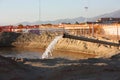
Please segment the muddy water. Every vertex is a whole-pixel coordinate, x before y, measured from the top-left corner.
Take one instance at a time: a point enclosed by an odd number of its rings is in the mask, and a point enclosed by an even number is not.
[[[42,55],[44,52],[44,50],[40,49],[25,49],[11,48],[0,48],[0,55],[2,55],[6,57],[13,57],[22,58],[35,59],[39,59]],[[63,58],[73,60],[77,59],[81,59],[92,58],[96,56],[94,55],[92,55],[84,53],[81,52],[81,53],[64,51],[55,51],[51,54],[53,54],[52,57],[49,58]]]
[[[36,49],[26,49],[12,48],[0,48],[0,55],[2,55],[6,57],[11,57],[24,58],[37,59],[42,55],[43,51],[44,50]]]

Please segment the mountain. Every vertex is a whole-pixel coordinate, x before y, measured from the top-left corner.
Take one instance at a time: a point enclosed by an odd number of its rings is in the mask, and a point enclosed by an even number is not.
[[[79,18],[68,19],[70,18],[66,19],[60,19],[52,21],[42,21],[30,22],[25,21],[27,22],[25,22],[17,23],[17,25],[21,24],[26,25],[30,25],[43,24],[49,24],[49,23],[53,24],[66,23],[75,23],[77,20],[77,22],[81,22],[85,21],[85,18],[83,17],[77,17]]]
[[[52,21],[43,21],[29,22],[23,22],[17,24],[29,25],[42,24],[46,24],[50,23],[53,24],[66,23],[75,23],[76,21],[79,22],[84,22],[86,18],[84,17],[79,17],[70,19],[69,18],[67,19],[60,19]],[[120,18],[120,10],[115,11],[110,13],[103,14],[95,17],[89,18],[88,17],[87,21],[95,21],[100,18],[109,17]]]
[[[21,24],[26,25],[32,25],[32,23],[30,22],[24,21],[26,22],[22,22],[15,24],[17,25]]]
[[[100,17],[111,17],[118,18],[119,17],[120,19],[120,10],[119,10],[109,13],[101,15]]]
[[[119,18],[120,18],[120,8],[119,10],[112,12],[104,14],[91,18],[87,19],[90,21],[95,21],[100,18],[108,17]]]

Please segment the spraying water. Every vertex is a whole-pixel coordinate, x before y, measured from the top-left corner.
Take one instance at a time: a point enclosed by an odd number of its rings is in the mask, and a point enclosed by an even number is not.
[[[52,55],[52,53],[51,53],[55,45],[58,41],[61,37],[62,39],[62,36],[56,36],[55,38],[49,45],[46,49],[42,56],[42,59],[48,58],[50,54],[51,57]]]

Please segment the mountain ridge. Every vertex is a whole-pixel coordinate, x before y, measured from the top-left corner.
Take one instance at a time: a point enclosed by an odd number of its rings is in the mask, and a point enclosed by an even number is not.
[[[25,21],[27,22],[22,22],[16,24],[18,25],[19,24],[28,25],[32,25],[45,24],[50,24],[48,23],[53,24],[66,23],[73,23],[71,24],[78,22],[80,23],[85,21],[86,18],[81,16],[81,17],[72,18],[62,19],[52,20],[54,21],[50,20],[52,21],[48,20],[50,21],[41,21],[29,22]],[[97,19],[107,17],[120,18],[120,9],[109,13],[108,13],[96,16],[95,17],[87,18],[87,21],[96,21]]]

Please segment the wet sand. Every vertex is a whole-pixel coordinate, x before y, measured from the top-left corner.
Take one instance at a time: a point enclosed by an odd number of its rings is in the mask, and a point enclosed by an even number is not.
[[[90,54],[83,52],[79,52],[65,51],[57,51],[57,50],[52,53],[52,55],[53,53],[52,58],[63,58],[71,60],[75,60],[84,59],[92,58],[96,58],[98,56],[95,54]]]

